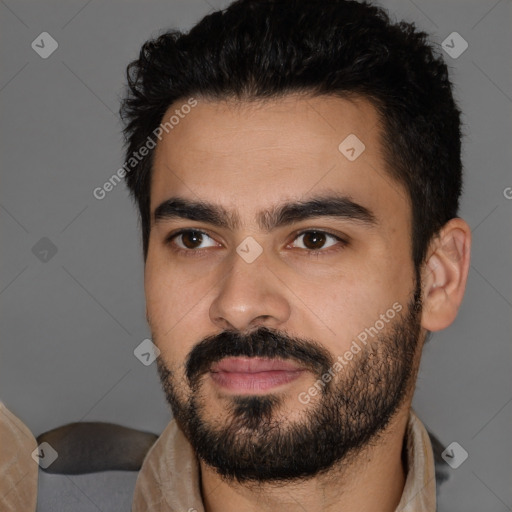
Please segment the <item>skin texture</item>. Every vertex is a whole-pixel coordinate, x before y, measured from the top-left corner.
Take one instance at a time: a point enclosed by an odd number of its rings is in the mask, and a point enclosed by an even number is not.
[[[145,273],[147,316],[154,340],[161,352],[159,364],[169,370],[176,399],[185,404],[193,393],[185,376],[186,358],[198,343],[227,329],[245,332],[261,326],[316,342],[334,358],[350,349],[352,341],[397,302],[406,308],[415,290],[415,272],[411,255],[411,206],[405,189],[387,174],[380,147],[378,116],[367,100],[290,95],[280,100],[255,103],[213,102],[198,98],[198,104],[156,147],[151,192],[151,212],[170,196],[215,203],[239,216],[241,224],[233,230],[187,219],[166,219],[152,224]],[[201,460],[202,490],[207,510],[296,510],[298,502],[307,510],[371,510],[394,511],[402,494],[406,471],[400,454],[426,330],[441,330],[452,323],[462,300],[469,266],[470,231],[463,219],[452,219],[431,243],[425,264],[420,270],[423,308],[419,320],[421,327],[407,393],[397,411],[378,439],[327,473],[305,480],[281,484],[243,484],[223,479]],[[317,217],[267,231],[258,224],[256,214],[285,201],[305,200],[325,192],[342,194],[373,212],[376,222],[373,226],[347,219]],[[296,397],[310,388],[318,377],[311,372],[303,372],[299,378],[280,387],[279,421],[300,423],[319,397],[304,405]],[[201,418],[218,427],[230,419],[229,395],[206,376],[201,385]],[[170,234],[181,228],[197,229],[206,233],[197,256],[178,253],[173,249],[186,249],[183,238],[174,239],[174,244],[165,241]],[[345,246],[329,237],[318,251],[307,250],[306,239],[298,233],[307,229],[326,231],[349,241]],[[354,161],[349,161],[337,147],[351,133],[365,143],[365,151]],[[249,265],[235,250],[248,237],[254,237],[264,252]],[[392,321],[382,332],[391,333]]]

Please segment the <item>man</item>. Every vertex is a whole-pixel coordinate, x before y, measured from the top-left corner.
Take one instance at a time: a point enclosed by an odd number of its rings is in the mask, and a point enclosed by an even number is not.
[[[457,214],[461,188],[460,113],[454,101],[446,66],[423,34],[407,23],[393,24],[382,10],[365,2],[288,0],[269,2],[241,0],[202,19],[188,34],[170,32],[144,44],[139,57],[128,69],[129,89],[122,108],[127,146],[124,173],[141,215],[148,322],[158,351],[158,372],[174,417],[146,457],[136,485],[132,510],[188,511],[435,511],[435,483],[432,450],[427,432],[411,408],[422,348],[429,334],[452,324],[463,297],[469,266],[470,228]]]

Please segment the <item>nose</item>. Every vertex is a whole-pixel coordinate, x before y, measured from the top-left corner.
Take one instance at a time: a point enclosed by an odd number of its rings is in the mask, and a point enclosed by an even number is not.
[[[253,263],[248,263],[235,252],[233,259],[233,264],[227,276],[221,281],[217,294],[212,302],[209,312],[211,321],[218,327],[222,329],[234,329],[240,332],[250,330],[257,326],[264,326],[276,329],[288,321],[291,311],[290,304],[285,293],[287,289],[273,271],[268,267],[263,253]]]

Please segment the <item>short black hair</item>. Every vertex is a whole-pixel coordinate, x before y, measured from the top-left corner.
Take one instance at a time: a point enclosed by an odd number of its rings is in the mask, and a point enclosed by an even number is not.
[[[152,135],[169,107],[178,100],[194,97],[220,101],[232,99],[247,101],[278,99],[288,94],[335,95],[343,98],[360,97],[371,102],[379,115],[382,147],[388,174],[406,187],[412,209],[412,258],[417,271],[424,261],[430,240],[448,220],[457,216],[462,180],[460,113],[453,96],[447,68],[437,45],[429,41],[428,34],[417,29],[413,23],[391,21],[386,11],[372,3],[349,0],[238,0],[225,9],[208,14],[187,33],[172,30],[146,42],[141,49],[139,58],[127,66],[127,91],[119,111],[123,120],[127,161]],[[139,209],[142,231],[144,261],[147,257],[150,229],[150,189],[153,154],[152,150],[125,175],[126,183]]]

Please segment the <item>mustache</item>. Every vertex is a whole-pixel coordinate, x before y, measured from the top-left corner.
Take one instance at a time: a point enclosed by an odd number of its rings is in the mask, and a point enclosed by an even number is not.
[[[292,360],[317,374],[322,375],[334,364],[334,359],[326,349],[314,341],[285,335],[267,327],[261,327],[247,334],[242,334],[237,331],[228,330],[204,339],[194,347],[187,358],[185,365],[185,373],[191,387],[195,387],[201,376],[208,372],[213,364],[227,357],[237,357],[241,356],[250,357],[279,358],[285,360]]]

